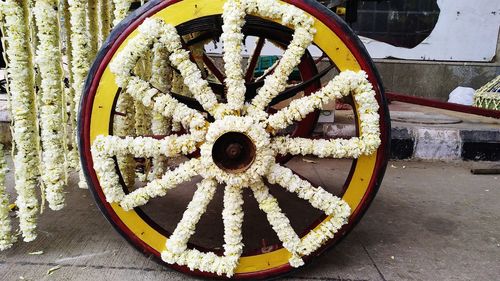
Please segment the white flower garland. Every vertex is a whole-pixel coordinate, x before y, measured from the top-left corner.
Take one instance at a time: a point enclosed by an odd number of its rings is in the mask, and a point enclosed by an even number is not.
[[[182,49],[180,38],[174,27],[160,20],[146,19],[139,29],[139,34],[132,39],[111,63],[111,70],[116,76],[116,81],[133,99],[187,129],[189,134],[181,136],[168,136],[161,140],[136,137],[121,138],[114,136],[99,136],[92,146],[95,168],[108,202],[118,202],[126,211],[145,204],[152,198],[165,195],[167,191],[197,175],[201,175],[204,179],[199,185],[192,200],[162,253],[162,259],[168,263],[188,266],[190,269],[232,276],[243,250],[241,229],[243,221],[242,199],[242,189],[248,187],[252,189],[261,209],[265,212],[271,225],[287,250],[291,253],[290,264],[295,267],[303,265],[302,256],[309,255],[318,249],[346,223],[351,210],[344,201],[319,187],[314,187],[308,182],[295,175],[291,170],[274,163],[277,154],[313,154],[323,157],[357,157],[362,154],[371,154],[380,144],[378,117],[378,106],[375,95],[364,73],[343,72],[323,89],[312,95],[293,102],[288,107],[269,117],[263,110],[272,98],[284,89],[289,72],[298,64],[314,33],[313,20],[297,8],[274,1],[252,0],[229,0],[224,7],[224,27],[225,61],[231,98],[227,105],[218,104],[206,81],[201,79],[201,73],[190,60],[188,52]],[[296,31],[293,40],[275,71],[266,81],[258,95],[247,109],[247,116],[237,116],[241,101],[241,85],[242,81],[241,60],[237,51],[241,46],[241,28],[246,12],[274,19],[280,19],[285,24],[295,27]],[[309,113],[324,106],[330,100],[344,96],[353,92],[360,118],[361,137],[333,144],[292,138],[272,137],[271,133],[305,117]],[[176,67],[193,95],[216,120],[209,125],[201,114],[180,103],[168,94],[168,87],[152,79],[151,83],[131,74],[138,61],[148,50],[164,46],[163,56],[169,55],[172,66]],[[200,159],[191,159],[172,171],[166,171],[162,178],[153,180],[144,187],[125,195],[119,183],[113,156],[131,155],[145,157],[187,155],[196,149],[200,148]],[[194,232],[197,224],[213,196],[217,183],[225,184],[223,219],[224,223],[224,257],[211,252],[203,253],[187,247],[187,243]],[[292,192],[329,216],[320,226],[301,239],[294,231],[289,221],[263,182],[263,178]],[[218,167],[212,157],[213,146],[219,138],[229,132],[245,134],[255,146],[255,160],[243,171],[230,173]],[[334,145],[347,145],[343,154]],[[173,82],[172,89],[182,87]]]
[[[122,89],[122,94],[118,97],[117,106],[117,111],[125,114],[125,116],[117,116],[114,123],[114,130],[117,135],[126,136],[130,136],[135,134],[136,118],[135,113],[135,105],[133,99],[127,93],[126,84],[118,84]],[[136,173],[135,175],[136,164],[133,157],[129,155],[118,157],[118,163],[122,176],[127,187],[132,188],[135,183]],[[113,26],[118,25],[128,14],[132,0],[113,0],[114,14]],[[129,70],[130,72],[133,68],[133,65]]]
[[[243,107],[245,95],[246,90],[245,83],[243,76],[243,71],[241,66],[242,56],[241,57],[243,36],[241,31],[245,21],[244,20],[246,14],[244,1],[238,0],[234,1],[227,1],[224,5],[223,21],[224,23],[222,27],[223,33],[221,37],[224,48],[223,60],[226,73],[225,85],[227,86],[227,95],[228,109],[233,110],[238,112]]]
[[[89,57],[92,62],[96,55],[99,47],[99,25],[98,4],[98,0],[88,0],[87,7],[87,16],[89,40],[90,47],[89,52]]]
[[[248,109],[250,114],[256,114],[260,115],[260,112],[254,113],[256,111],[263,111],[270,101],[286,88],[288,78],[292,71],[300,62],[302,56],[307,48],[311,43],[316,30],[313,28],[314,20],[299,9],[293,6],[280,4],[278,1],[254,0],[247,0],[247,12],[251,14],[256,14],[273,19],[281,19],[283,25],[292,25],[295,29],[293,38],[273,73],[265,79],[265,84],[259,91],[257,95],[252,101],[252,105]]]
[[[99,1],[98,8],[98,12],[99,18],[98,22],[99,32],[99,44],[102,45],[108,36],[110,32],[111,26],[111,10],[112,2],[111,4],[109,0],[97,0]]]
[[[113,26],[117,25],[126,17],[128,13],[133,0],[113,0],[114,8],[114,15]]]
[[[18,214],[20,222],[20,228],[25,242],[33,241],[36,237],[36,223],[39,205],[36,195],[36,188],[38,184],[39,167],[38,138],[35,103],[34,82],[34,77],[32,61],[32,53],[29,36],[28,21],[29,14],[27,0],[21,1],[7,0],[1,10],[4,15],[7,47],[6,52],[9,64],[8,69],[10,102],[13,124],[12,135],[17,151],[14,157],[15,173],[15,186],[18,196],[15,202],[19,209]]]
[[[69,85],[65,90],[65,98],[69,108],[65,112],[69,118],[69,128],[70,136],[76,136],[76,118],[74,115],[76,111],[75,107],[76,105],[74,100],[75,94],[73,87],[74,83],[72,67],[73,60],[72,53],[72,43],[71,16],[69,10],[68,0],[60,1],[61,9],[60,17],[64,18],[65,42],[66,51],[65,53],[67,61],[67,73]],[[77,169],[79,166],[79,161],[78,148],[76,142],[76,138],[71,137],[68,143],[67,160],[68,169]]]
[[[4,156],[4,147],[0,142],[0,251],[8,249],[12,246],[16,239],[12,234],[12,229],[10,216],[9,199],[9,195],[6,190],[5,181],[5,176],[8,168]],[[0,17],[1,20],[1,14]]]
[[[267,176],[269,183],[273,184],[277,184],[283,187],[290,192],[297,194],[299,198],[309,201],[313,207],[323,211],[330,217],[325,221],[318,228],[312,231],[305,236],[297,247],[299,255],[308,255],[312,253],[320,247],[327,241],[332,238],[339,229],[346,223],[350,213],[350,208],[348,204],[341,199],[324,190],[322,187],[314,187],[307,181],[303,180],[298,176],[292,173],[294,171],[276,164],[271,167]],[[284,220],[282,223],[286,223]]]
[[[167,51],[162,45],[158,43],[153,46],[152,74],[151,75],[151,84],[161,91],[164,92],[168,92],[171,87],[170,83],[172,79],[172,69],[168,63],[168,57],[169,55]],[[171,131],[171,119],[166,118],[160,112],[153,111],[151,128],[154,135],[168,135]],[[163,156],[157,156],[153,158],[153,169],[152,174],[156,179],[166,172],[167,168],[167,159]]]
[[[299,247],[301,243],[300,237],[296,233],[292,227],[289,220],[279,207],[277,199],[269,193],[269,188],[263,183],[261,182],[251,187],[260,209],[266,213],[269,222],[276,233],[282,244],[292,255],[290,259],[290,264],[294,267],[302,266],[304,263],[299,253]]]
[[[217,182],[210,180],[204,180],[197,185],[197,190],[196,190],[192,200],[189,204],[181,220],[168,240],[166,245],[168,250],[174,254],[180,254],[186,250],[189,238],[195,233],[195,227],[201,217],[201,215],[205,213],[209,203],[212,199],[215,193],[217,186]]]
[[[295,121],[300,120],[315,110],[319,109],[332,100],[338,99],[351,93],[352,91],[359,115],[361,136],[349,139],[316,140],[301,138],[279,137],[273,139],[273,146],[275,150],[284,155],[289,153],[293,155],[315,155],[319,157],[348,158],[357,158],[361,155],[369,155],[376,151],[381,142],[380,138],[379,117],[378,111],[379,107],[371,84],[367,79],[366,73],[362,72],[357,73],[350,71],[346,71],[341,73],[320,90],[312,95],[292,101],[289,106],[279,111],[268,118],[269,122],[269,126],[275,129],[284,129]]]
[[[78,114],[80,101],[84,86],[86,77],[90,67],[90,59],[89,41],[90,39],[87,30],[87,20],[86,7],[87,1],[83,0],[68,0],[70,14],[71,16],[71,29],[72,59],[73,57],[72,66],[73,79],[74,101],[74,108],[73,117],[76,121]],[[79,184],[80,188],[85,188],[87,187],[83,173],[79,163],[78,167],[79,173]]]
[[[36,61],[40,71],[42,80],[41,87],[40,124],[41,131],[43,170],[42,175],[42,179],[45,185],[46,198],[49,203],[49,207],[54,210],[60,210],[65,206],[64,199],[64,188],[67,180],[66,153],[65,145],[66,131],[61,129],[61,124],[65,124],[63,98],[64,92],[62,83],[64,79],[62,68],[62,56],[59,43],[59,24],[57,9],[58,0],[40,0],[36,2],[34,10],[38,32],[37,34],[39,39]]]

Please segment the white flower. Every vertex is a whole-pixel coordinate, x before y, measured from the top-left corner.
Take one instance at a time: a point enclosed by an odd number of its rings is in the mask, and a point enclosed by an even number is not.
[[[242,56],[241,57],[243,36],[241,30],[244,24],[245,10],[244,0],[237,0],[235,1],[227,1],[224,5],[223,19],[224,23],[222,27],[223,33],[220,39],[223,41],[224,51],[223,58],[225,65],[226,78],[224,82],[228,89],[227,94],[228,106],[230,110],[239,111],[243,107],[246,89],[243,77],[243,71],[241,66]]]
[[[196,64],[190,61],[189,52],[185,51],[175,28],[161,20],[147,19],[139,28],[139,32],[123,49],[111,63],[111,70],[116,76],[116,83],[124,89],[122,94],[153,110],[155,118],[171,121],[172,125],[181,124],[188,134],[177,136],[167,136],[159,140],[141,137],[100,136],[95,139],[92,149],[95,168],[108,201],[118,203],[126,210],[146,204],[150,199],[162,196],[177,185],[199,175],[203,178],[192,200],[161,254],[165,262],[220,275],[232,276],[243,251],[241,227],[243,222],[242,193],[243,188],[251,188],[261,210],[265,212],[269,222],[284,246],[291,254],[289,261],[291,266],[298,267],[304,264],[302,257],[311,254],[331,239],[348,220],[350,209],[346,202],[319,187],[314,187],[287,168],[275,163],[276,154],[312,154],[322,157],[356,157],[373,153],[380,145],[378,106],[375,95],[364,73],[343,72],[317,93],[297,100],[274,115],[268,116],[264,109],[275,96],[285,89],[288,76],[299,62],[314,35],[313,19],[297,8],[275,1],[253,0],[229,0],[224,6],[223,25],[224,57],[228,90],[228,104],[219,104]],[[295,29],[293,40],[274,72],[268,78],[252,104],[244,105],[244,85],[240,54],[242,38],[241,30],[246,13],[279,20]],[[359,137],[346,140],[315,140],[274,136],[276,131],[304,118],[311,112],[322,107],[330,101],[352,93],[354,97],[361,124]],[[119,183],[116,164],[113,158],[131,157],[154,158],[188,155],[199,149],[200,155],[163,174],[161,178],[156,176],[144,187],[125,195]],[[203,253],[187,247],[188,240],[195,232],[196,225],[212,198],[218,184],[225,184],[223,216],[224,228],[224,256],[218,256],[212,252]],[[290,222],[264,184],[264,180],[279,185],[303,199],[330,217],[301,240],[291,226]],[[220,168],[214,159],[213,151],[217,141],[229,133],[237,133],[246,136],[255,148],[254,160],[247,166],[236,172]],[[174,99],[169,92],[183,93],[182,79],[192,95],[216,120],[209,124],[203,115]],[[152,47],[153,51],[151,78],[140,70],[133,71]],[[180,72],[168,74],[168,62]],[[170,132],[156,128],[156,132],[166,134]],[[167,80],[161,78],[170,75]]]
[[[6,53],[9,63],[8,67],[10,103],[13,125],[12,137],[17,149],[17,153],[14,157],[15,173],[15,186],[18,196],[15,202],[19,209],[18,214],[20,222],[20,228],[25,242],[33,241],[36,237],[36,222],[38,210],[38,201],[36,195],[36,190],[38,183],[39,168],[38,147],[38,136],[35,101],[34,79],[31,44],[29,40],[28,11],[28,1],[22,1],[6,0],[2,8],[4,16],[5,38],[7,43]]]
[[[0,251],[6,250],[12,246],[16,239],[16,238],[12,233],[12,229],[11,222],[9,214],[10,212],[9,203],[9,195],[6,191],[5,182],[5,175],[8,169],[7,164],[4,157],[4,147],[0,142]]]
[[[71,34],[72,56],[72,70],[73,83],[72,87],[74,91],[74,109],[73,116],[75,123],[79,112],[79,105],[85,82],[90,66],[90,54],[89,43],[90,39],[87,30],[87,11],[86,9],[87,1],[83,0],[68,0],[71,21]],[[86,184],[81,167],[78,166],[80,180],[78,185],[82,188],[86,188]]]
[[[133,0],[113,0],[114,12],[114,16],[113,25],[115,26],[119,23],[126,17],[128,13]]]
[[[59,210],[65,207],[63,190],[67,180],[67,166],[65,157],[66,153],[66,130],[61,129],[61,125],[66,123],[62,110],[63,108],[64,95],[63,84],[64,78],[62,70],[62,55],[59,43],[60,39],[59,37],[60,31],[58,25],[53,23],[58,23],[58,18],[57,7],[58,1],[52,0],[40,0],[35,3],[34,13],[38,30],[37,34],[39,39],[36,61],[39,68],[42,81],[41,84],[40,126],[41,132],[43,168],[42,179],[45,186],[46,198],[49,203],[49,207],[54,210]]]

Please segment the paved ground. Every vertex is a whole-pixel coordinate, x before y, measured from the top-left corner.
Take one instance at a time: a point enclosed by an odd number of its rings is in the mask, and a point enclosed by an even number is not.
[[[473,280],[500,280],[500,175],[470,175],[471,163],[450,164],[415,162],[392,162],[387,172],[384,184],[371,208],[356,229],[339,245],[315,263],[291,276],[287,280]],[[185,280],[190,278],[164,268],[145,258],[129,246],[111,227],[99,213],[87,190],[71,189],[68,201],[70,207],[58,213],[49,211],[42,214],[39,239],[31,244],[19,243],[12,249],[0,254],[0,279],[7,280],[64,280]],[[55,266],[62,267],[49,276],[46,271]],[[43,251],[43,255],[28,255],[37,251]]]

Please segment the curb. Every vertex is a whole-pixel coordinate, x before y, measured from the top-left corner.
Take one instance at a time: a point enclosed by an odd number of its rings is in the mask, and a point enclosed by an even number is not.
[[[400,160],[429,160],[452,161],[460,160],[467,161],[500,161],[500,131],[495,129],[487,130],[455,129],[435,127],[417,126],[404,127],[393,123],[391,145],[391,159]],[[354,132],[355,129],[353,125],[333,124],[323,124],[323,130],[325,137],[345,137],[345,135],[333,132]]]

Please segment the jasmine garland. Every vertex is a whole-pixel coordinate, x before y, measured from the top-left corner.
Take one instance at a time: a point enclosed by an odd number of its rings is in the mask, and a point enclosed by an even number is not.
[[[9,195],[6,190],[5,181],[5,176],[8,169],[7,164],[5,160],[4,153],[4,147],[0,142],[0,251],[6,250],[11,247],[16,240],[12,233],[12,229],[10,217],[9,215],[10,211],[9,205],[10,201],[9,199]]]
[[[265,212],[269,222],[284,246],[290,253],[289,265],[296,267],[303,265],[302,257],[311,254],[332,238],[347,221],[351,211],[347,203],[320,187],[315,187],[275,161],[277,154],[313,154],[322,157],[357,157],[373,153],[380,144],[379,127],[375,94],[364,73],[344,72],[315,94],[299,99],[272,116],[268,116],[264,109],[273,98],[286,87],[286,79],[311,43],[314,34],[313,19],[293,6],[274,1],[252,0],[229,0],[224,7],[223,26],[224,56],[228,87],[228,104],[218,103],[206,80],[201,78],[201,73],[196,64],[190,61],[189,53],[182,48],[181,40],[174,27],[160,20],[148,19],[139,27],[139,31],[117,55],[111,63],[111,71],[116,75],[116,82],[130,97],[175,123],[180,123],[188,132],[183,136],[168,136],[160,140],[138,137],[98,136],[94,142],[92,150],[96,170],[108,202],[117,202],[126,210],[146,204],[150,199],[164,195],[177,185],[199,175],[203,178],[183,216],[166,245],[161,257],[165,262],[188,266],[189,268],[229,276],[233,275],[243,250],[241,229],[243,221],[242,192],[243,188],[251,188],[261,210]],[[274,73],[269,77],[251,104],[243,105],[241,59],[239,52],[242,39],[241,30],[245,14],[252,14],[276,20],[295,28],[294,38]],[[302,119],[309,113],[324,106],[329,101],[352,93],[360,116],[360,137],[349,140],[327,143],[297,138],[277,137],[274,132]],[[164,55],[168,54],[172,66],[177,68],[193,96],[216,120],[209,124],[203,115],[179,102],[170,95],[169,88],[134,74],[133,70],[150,49],[164,47]],[[199,148],[201,157],[189,160],[143,187],[125,195],[119,182],[113,157],[127,155],[138,157],[148,157],[188,155]],[[223,217],[224,227],[224,256],[219,256],[211,252],[204,253],[187,247],[187,243],[195,231],[196,225],[211,200],[217,184],[225,185]],[[264,178],[271,183],[279,185],[328,215],[326,220],[302,239],[294,232],[290,222],[264,184]],[[216,141],[228,133],[238,133],[247,137],[255,147],[255,156],[253,162],[243,170],[233,173],[220,168],[214,161],[212,153]]]
[[[8,69],[10,103],[11,115],[13,123],[12,138],[16,148],[16,153],[14,157],[15,173],[15,186],[18,196],[16,200],[21,232],[25,242],[33,241],[36,237],[36,224],[39,205],[36,195],[36,188],[38,184],[39,169],[38,134],[35,103],[34,78],[31,46],[29,36],[29,26],[28,21],[29,15],[28,4],[27,0],[21,1],[8,0],[3,3],[2,11],[4,16],[6,48],[6,54],[9,62]]]
[[[36,61],[40,71],[42,80],[41,88],[40,124],[41,132],[43,169],[42,178],[46,188],[46,198],[49,203],[49,207],[54,210],[61,210],[64,206],[64,195],[63,191],[67,180],[66,151],[65,145],[66,131],[61,129],[61,124],[65,124],[63,99],[64,91],[62,83],[64,79],[62,68],[62,56],[59,43],[59,31],[57,7],[58,1],[54,0],[40,0],[36,2],[34,10],[38,31],[39,43],[37,53]]]

